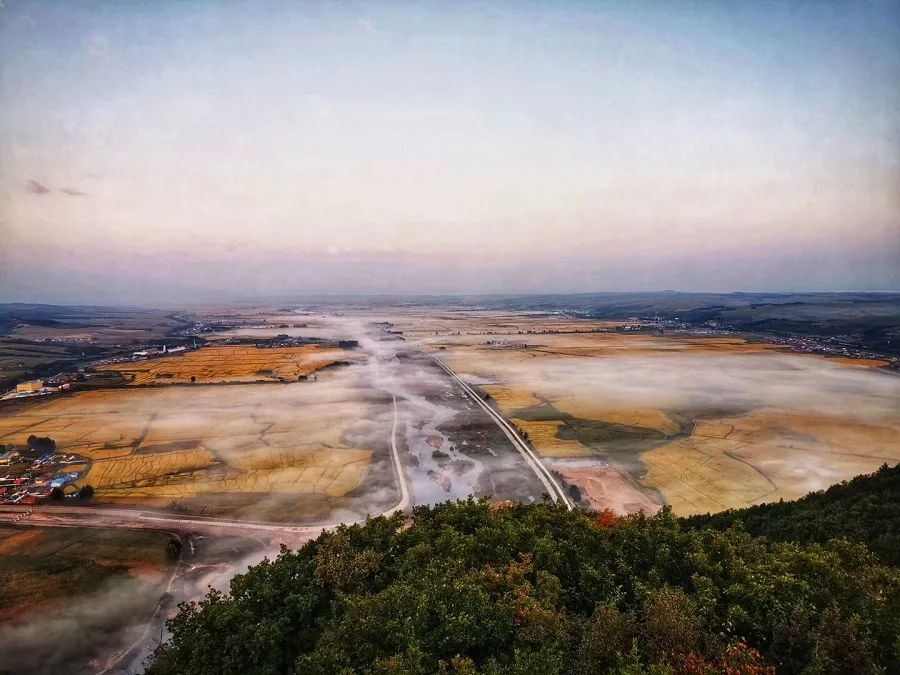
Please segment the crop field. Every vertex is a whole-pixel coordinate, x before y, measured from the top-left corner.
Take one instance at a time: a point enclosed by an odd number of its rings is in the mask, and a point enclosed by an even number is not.
[[[114,578],[137,574],[143,582],[160,579],[167,564],[166,547],[172,536],[162,533],[134,530],[109,530],[82,528],[25,527],[0,525],[0,620],[9,619],[40,606],[51,605],[97,590]]]
[[[900,400],[900,378],[875,369],[882,361],[828,358],[787,352],[780,346],[727,337],[570,331],[571,322],[550,317],[494,317],[479,323],[478,317],[441,315],[430,324],[424,320],[416,342],[490,396],[503,413],[528,435],[533,446],[568,484],[578,486],[584,503],[653,510],[653,504],[669,503],[678,514],[714,511],[783,498],[790,499],[888,463],[900,462],[900,422],[895,401]],[[514,337],[497,329],[514,325],[518,331]],[[426,330],[439,324],[439,334]]]
[[[483,391],[488,393],[496,402],[506,409],[511,410],[540,404],[541,401],[531,392],[511,389],[496,385],[489,385],[485,384],[480,387]]]
[[[344,368],[317,382],[244,386],[208,386],[121,389],[81,392],[49,400],[22,402],[5,407],[0,423],[0,443],[22,443],[29,434],[52,436],[61,450],[77,453],[90,459],[86,474],[76,485],[92,484],[98,502],[164,507],[185,502],[194,510],[227,515],[238,503],[246,506],[273,496],[283,506],[282,513],[267,515],[302,520],[309,514],[291,511],[294,498],[317,513],[315,504],[342,500],[371,480],[380,481],[383,469],[373,473],[372,462],[376,449],[383,452],[390,426],[376,423],[377,416],[389,414],[389,404],[352,386],[352,378]]]
[[[100,370],[120,372],[135,386],[152,384],[227,383],[270,381],[296,381],[322,368],[347,359],[351,354],[340,349],[322,347],[317,344],[297,347],[261,348],[250,346],[213,346],[175,356],[165,357],[129,363],[120,363],[101,366]]]
[[[540,452],[544,457],[589,457],[593,454],[590,449],[578,441],[571,438],[562,437],[559,432],[567,426],[566,422],[559,420],[544,421],[540,420],[525,420],[513,417],[512,421],[519,430],[526,433],[529,440]]]
[[[97,673],[104,659],[124,642],[133,640],[145,630],[143,623],[153,614],[174,570],[168,549],[174,538],[169,534],[141,530],[68,527],[36,527],[0,525],[0,659],[9,672]]]
[[[482,336],[489,335],[508,337],[537,333],[580,332],[612,328],[633,322],[568,319],[550,315],[533,315],[511,312],[460,310],[424,310],[414,309],[409,311],[393,310],[389,318],[395,330],[402,331],[406,339],[419,340],[430,337],[443,337],[461,335]],[[375,319],[384,318],[379,315]]]
[[[864,423],[848,417],[767,409],[758,409],[741,416],[699,422],[690,436],[662,446],[644,454],[643,460],[648,469],[644,480],[647,485],[659,487],[678,514],[713,511],[767,501],[773,498],[796,499],[824,483],[830,484],[870,470],[882,462],[896,462],[900,455],[900,429],[895,423]]]

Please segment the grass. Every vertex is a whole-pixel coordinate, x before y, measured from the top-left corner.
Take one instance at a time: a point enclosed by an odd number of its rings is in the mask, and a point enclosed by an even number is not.
[[[593,455],[590,449],[572,437],[566,437],[565,430],[571,430],[566,423],[558,420],[542,421],[535,421],[513,418],[513,424],[519,429],[527,433],[529,440],[541,455],[548,457],[589,457]]]
[[[114,580],[137,584],[142,582],[130,573],[139,569],[142,580],[160,579],[167,564],[166,547],[172,536],[163,533],[133,530],[106,530],[86,528],[60,528],[0,526],[0,619],[20,614],[38,606],[63,602],[95,592]]]

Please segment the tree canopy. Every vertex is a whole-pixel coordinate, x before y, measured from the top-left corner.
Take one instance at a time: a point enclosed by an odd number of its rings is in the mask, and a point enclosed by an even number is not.
[[[567,510],[558,505],[496,505],[472,499],[415,509],[410,522],[401,514],[327,532],[298,550],[287,550],[234,578],[228,593],[212,591],[201,602],[182,605],[170,626],[173,636],[152,655],[148,672],[157,675],[176,673],[572,673],[879,673],[900,667],[900,569],[884,564],[860,542],[837,539],[821,543],[800,543],[753,536],[739,525],[720,530],[677,519],[668,509],[653,517]]]
[[[767,503],[739,510],[730,510],[711,515],[693,516],[686,521],[690,527],[725,529],[738,522],[750,533],[778,541],[813,542],[823,543],[836,538],[843,538],[864,543],[884,561],[895,566],[900,566],[900,464],[892,467],[885,464],[873,474],[860,476],[833,486],[826,490],[811,493],[796,501]]]

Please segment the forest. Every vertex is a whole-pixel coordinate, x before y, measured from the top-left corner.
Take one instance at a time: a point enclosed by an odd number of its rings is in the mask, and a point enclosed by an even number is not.
[[[797,500],[711,516],[678,519],[667,509],[652,517],[566,509],[551,503],[527,505],[471,499],[415,509],[411,518],[401,514],[327,532],[298,550],[285,550],[234,578],[228,594],[212,590],[201,602],[185,604],[170,622],[171,639],[158,647],[148,663],[148,673],[490,673],[747,674],[780,673],[828,674],[898,672],[900,661],[900,571],[897,564],[896,530],[900,490],[900,465]]]
[[[860,476],[833,486],[824,491],[813,492],[798,500],[789,502],[781,501],[713,514],[691,516],[685,520],[690,527],[723,529],[733,526],[738,520],[747,532],[773,540],[806,543],[824,543],[832,539],[844,538],[865,543],[871,551],[888,564],[900,567],[900,464],[892,467],[885,464],[873,474]]]

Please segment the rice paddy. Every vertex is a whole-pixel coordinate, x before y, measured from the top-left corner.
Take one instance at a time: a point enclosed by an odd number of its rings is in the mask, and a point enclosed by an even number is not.
[[[86,457],[85,474],[74,485],[92,485],[96,502],[166,507],[185,499],[212,505],[238,494],[264,496],[342,498],[362,486],[369,477],[373,455],[387,443],[384,429],[370,437],[365,417],[385,413],[384,402],[367,400],[364,394],[349,385],[353,377],[336,376],[316,383],[266,384],[249,386],[133,387],[84,392],[7,407],[0,421],[0,442],[23,444],[28,434],[51,435],[60,450]],[[291,513],[292,517],[303,521],[303,513]]]
[[[211,346],[177,355],[126,363],[118,363],[101,366],[99,370],[120,372],[132,386],[156,384],[215,383],[232,383],[270,381],[294,381],[307,377],[319,369],[347,359],[350,354],[340,349],[315,345],[288,347],[263,348],[254,346]]]

